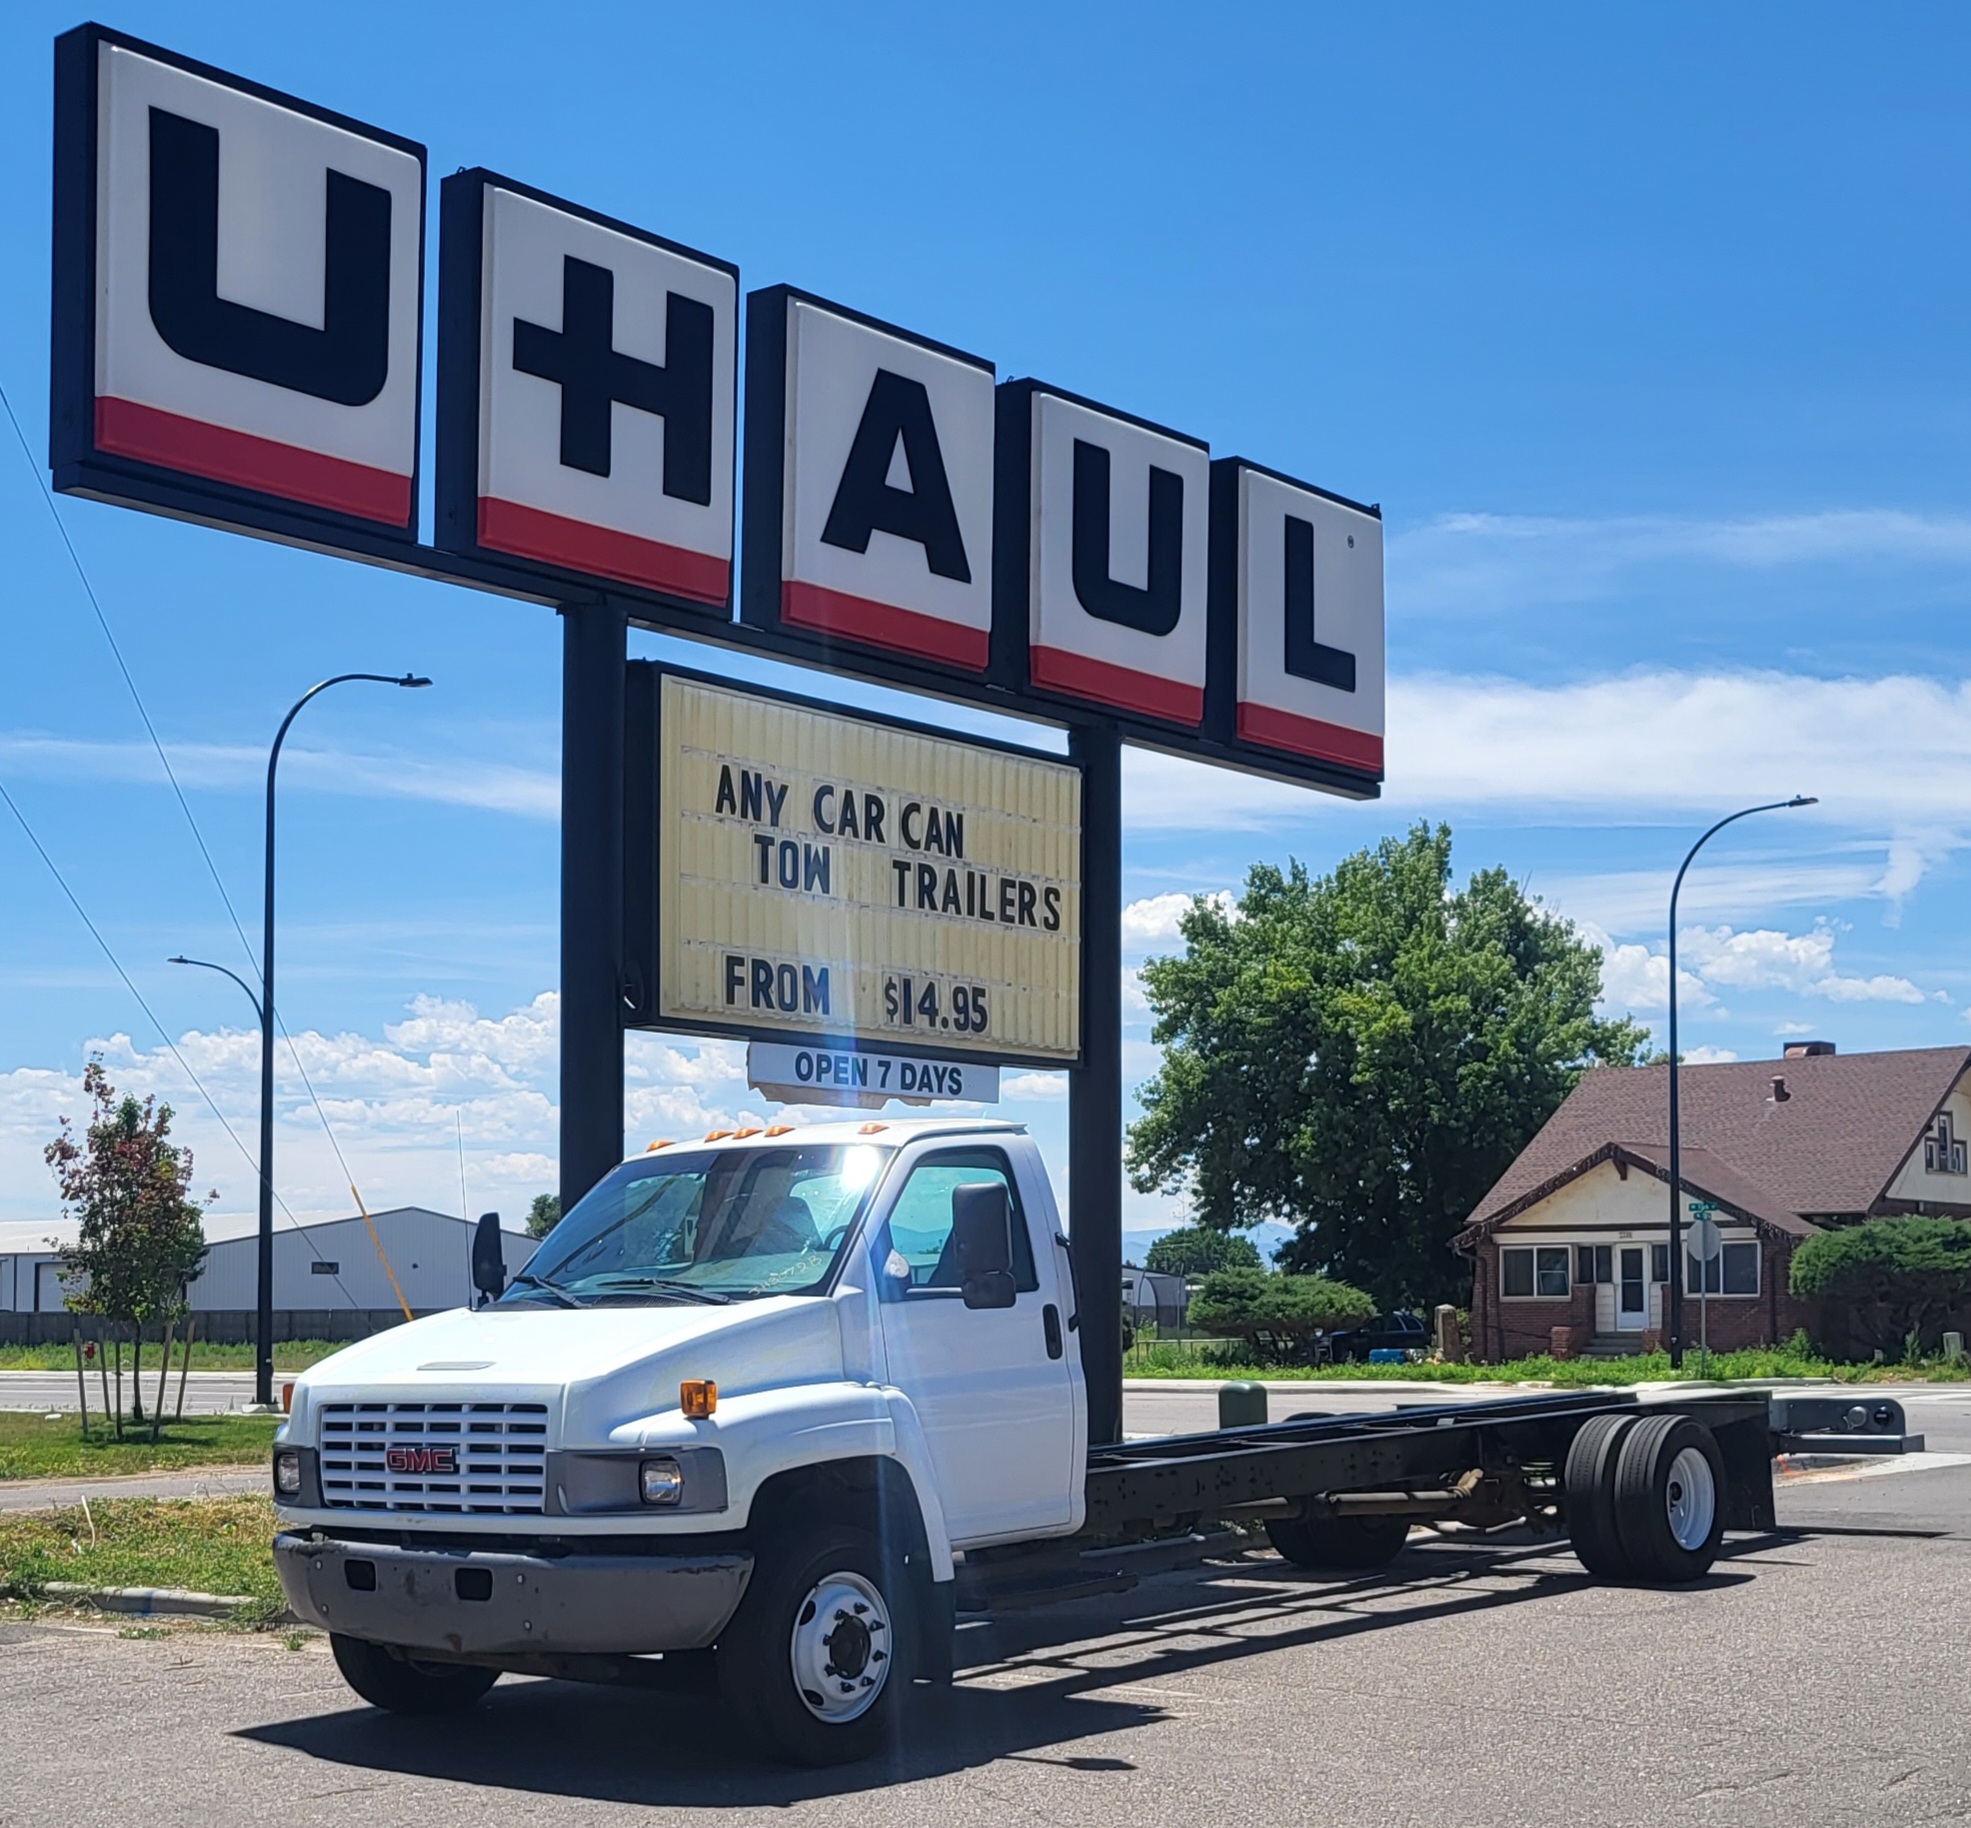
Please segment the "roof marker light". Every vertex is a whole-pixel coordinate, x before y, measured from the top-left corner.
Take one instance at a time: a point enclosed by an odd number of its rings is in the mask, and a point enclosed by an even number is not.
[[[763,1134],[769,1137],[775,1137],[791,1133],[796,1126],[782,1123],[767,1126]]]
[[[734,1139],[747,1139],[758,1135],[762,1133],[760,1126],[753,1126],[737,1128],[731,1134]]]
[[[864,1135],[874,1135],[887,1129],[888,1125],[880,1121],[870,1121],[859,1126],[858,1133]]]
[[[647,1146],[645,1153],[655,1152],[664,1148],[671,1146],[671,1139],[658,1139],[650,1142]]]
[[[730,1130],[721,1128],[708,1131],[702,1139],[707,1142],[712,1142],[726,1139],[733,1134]]]

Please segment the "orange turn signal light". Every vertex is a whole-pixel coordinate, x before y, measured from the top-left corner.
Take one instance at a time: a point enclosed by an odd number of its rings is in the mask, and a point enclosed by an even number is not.
[[[293,1396],[295,1387],[293,1381],[285,1381],[281,1389],[281,1406],[283,1414],[291,1414]]]
[[[705,1419],[715,1412],[717,1404],[717,1386],[713,1380],[689,1379],[680,1383],[680,1409],[687,1419]]]

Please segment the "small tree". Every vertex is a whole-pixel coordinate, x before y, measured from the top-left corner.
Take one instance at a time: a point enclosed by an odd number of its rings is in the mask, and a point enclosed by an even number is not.
[[[1795,1249],[1789,1279],[1793,1295],[1841,1304],[1851,1329],[1870,1347],[1880,1347],[1886,1356],[1898,1357],[1911,1348],[1934,1349],[1945,1326],[1971,1296],[1971,1223],[1942,1217],[1914,1216],[1877,1219],[1812,1236]]]
[[[194,1164],[190,1152],[168,1142],[172,1107],[117,1093],[97,1056],[85,1068],[83,1084],[95,1111],[80,1140],[64,1115],[58,1137],[43,1151],[59,1186],[65,1214],[77,1221],[77,1243],[59,1249],[67,1307],[130,1328],[140,1373],[142,1328],[173,1324],[186,1313],[186,1285],[200,1270],[206,1251],[199,1206],[188,1194]],[[143,1420],[137,1377],[133,1376],[132,1421]],[[124,1419],[119,1407],[114,1421],[120,1438]]]
[[[1377,1312],[1373,1297],[1359,1289],[1323,1276],[1269,1273],[1255,1268],[1235,1268],[1208,1273],[1190,1304],[1188,1319],[1200,1331],[1240,1335],[1256,1362],[1303,1348],[1310,1335],[1369,1320]]]
[[[526,1221],[526,1231],[531,1238],[538,1240],[545,1238],[559,1222],[561,1217],[560,1201],[557,1195],[544,1193],[534,1197],[530,1205]]]
[[[1182,1276],[1203,1275],[1220,1270],[1245,1268],[1259,1270],[1262,1266],[1258,1251],[1248,1238],[1199,1226],[1189,1226],[1164,1234],[1153,1241],[1146,1255],[1145,1268],[1153,1272]]]

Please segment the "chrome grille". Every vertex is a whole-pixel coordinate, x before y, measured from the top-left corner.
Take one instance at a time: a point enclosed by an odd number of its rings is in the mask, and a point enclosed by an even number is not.
[[[516,1402],[359,1402],[325,1404],[321,1411],[321,1481],[324,1506],[423,1512],[541,1514],[544,1508],[547,1404]],[[412,1449],[398,1469],[389,1464],[391,1449]],[[438,1468],[416,1450],[437,1450]],[[454,1469],[442,1470],[444,1450],[450,1450]]]

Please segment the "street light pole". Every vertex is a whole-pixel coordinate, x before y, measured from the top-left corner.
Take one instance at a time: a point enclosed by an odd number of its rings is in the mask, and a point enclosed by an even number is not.
[[[1679,1080],[1680,1072],[1677,1027],[1677,902],[1686,872],[1704,844],[1726,826],[1754,814],[1816,804],[1816,796],[1795,796],[1787,801],[1761,804],[1726,816],[1704,832],[1691,847],[1677,873],[1670,900],[1668,933],[1669,1171],[1669,1255],[1665,1321],[1671,1368],[1681,1368],[1683,1356],[1681,1181]]]
[[[332,686],[350,682],[371,682],[407,688],[426,688],[432,682],[426,677],[349,673],[321,681],[295,702],[278,728],[268,761],[265,810],[262,990],[259,1005],[261,1034],[260,1175],[258,1225],[255,1404],[269,1408],[273,1399],[273,1120],[275,940],[275,795],[277,768],[285,738],[296,716],[311,700]]]

